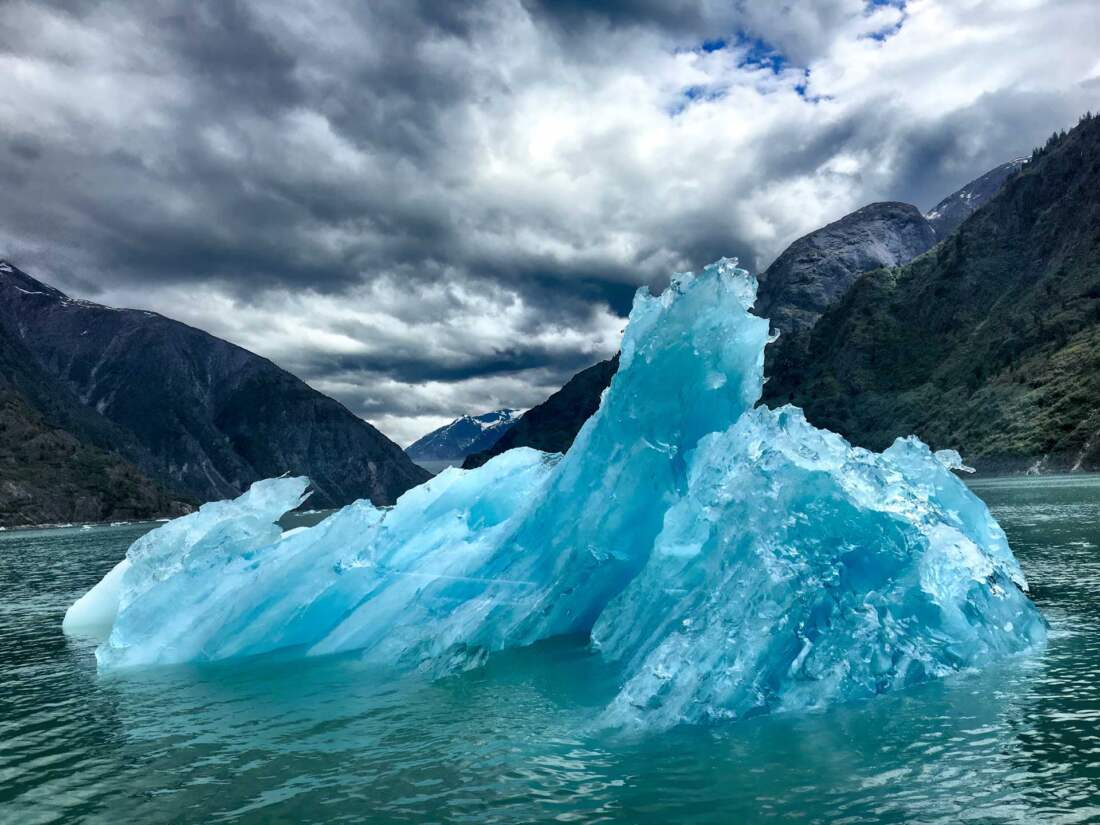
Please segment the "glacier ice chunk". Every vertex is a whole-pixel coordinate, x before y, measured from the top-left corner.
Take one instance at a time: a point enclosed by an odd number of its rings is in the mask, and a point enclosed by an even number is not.
[[[881,454],[854,447],[835,434],[812,427],[795,407],[759,407],[768,322],[751,314],[757,282],[726,259],[697,274],[679,274],[660,296],[638,291],[623,340],[620,367],[599,408],[565,455],[512,449],[473,471],[450,468],[383,509],[358,501],[311,528],[282,533],[274,521],[304,500],[307,478],[262,480],[235,501],[211,503],[146,535],[129,548],[126,567],[92,591],[112,627],[96,654],[101,668],[232,658],[280,650],[312,655],[354,650],[370,661],[435,673],[477,665],[491,652],[565,634],[588,634],[603,656],[621,667],[621,690],[602,715],[608,725],[657,727],[810,707],[872,695],[983,664],[1042,644],[1047,626],[1026,594],[1027,583],[1001,529],[982,502],[951,472],[964,466],[955,452],[933,453],[915,438],[901,439]]]
[[[63,620],[63,630],[69,635],[86,637],[100,641],[104,641],[108,638],[115,622],[118,611],[123,575],[130,566],[129,558],[123,558],[95,586],[68,608]]]

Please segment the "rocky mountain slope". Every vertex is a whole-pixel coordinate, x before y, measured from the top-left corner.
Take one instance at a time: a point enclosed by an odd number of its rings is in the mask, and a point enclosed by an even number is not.
[[[468,456],[462,466],[467,469],[480,466],[494,456],[518,446],[529,446],[549,452],[560,452],[568,448],[582,425],[598,408],[602,391],[607,387],[618,368],[618,354],[611,359],[599,363],[576,374],[558,391],[541,404],[526,412],[491,448]]]
[[[104,440],[107,447],[130,460],[139,470],[172,490],[201,501],[237,495],[254,480],[289,472],[308,475],[314,484],[313,506],[336,506],[364,497],[380,504],[391,503],[403,491],[429,477],[397,445],[342,406],[265,359],[194,328],[150,312],[116,309],[69,297],[8,264],[0,266],[0,324],[31,353],[36,363],[116,434]]]
[[[930,253],[901,268],[878,270],[860,279],[839,303],[827,311],[812,332],[806,360],[768,382],[766,391],[772,404],[789,400],[803,407],[812,421],[845,434],[857,443],[878,448],[900,434],[914,432],[937,448],[954,447],[978,467],[992,470],[1049,469],[1083,470],[1100,468],[1100,265],[1100,118],[1086,118],[1072,132],[1051,139],[995,196]]]
[[[806,335],[827,308],[836,303],[865,272],[885,266],[895,266],[912,260],[932,247],[936,241],[934,229],[915,206],[898,202],[882,202],[868,205],[793,242],[759,277],[760,286],[754,312],[770,320],[772,330],[780,332],[780,339],[766,350],[766,367],[769,375],[779,362],[798,362],[804,357]]]
[[[803,331],[813,326],[824,311],[842,297],[862,273],[885,266],[895,266],[912,260],[932,247],[936,241],[935,232],[916,207],[898,202],[883,202],[870,204],[794,241],[759,277],[760,287],[754,313],[770,319],[773,328],[785,335]]]
[[[143,519],[186,512],[192,503],[172,496],[117,453],[97,445],[122,437],[105,421],[95,421],[96,415],[86,415],[76,399],[70,396],[61,385],[43,372],[22,342],[0,326],[0,526],[9,526],[86,521]]]
[[[996,167],[945,198],[932,209],[925,216],[935,232],[937,240],[945,239],[972,214],[983,205],[999,191],[1009,177],[1021,169],[1028,159],[1020,158]]]
[[[782,337],[767,350],[767,373],[792,371],[806,359],[809,332],[826,309],[835,304],[864,273],[878,268],[898,266],[919,257],[950,232],[990,198],[1025,161],[1013,161],[994,168],[943,200],[926,217],[914,206],[897,202],[873,203],[795,241],[759,276],[760,290],[755,312],[769,318]],[[471,456],[464,466],[477,466],[493,455],[516,446],[531,446],[551,451],[564,451],[569,447],[587,416],[578,418],[574,411],[597,408],[600,394],[615,373],[607,360],[575,376],[570,384],[587,375],[569,394],[573,414],[560,413],[557,404],[548,408],[549,400],[529,410],[508,437],[483,454]]]
[[[795,334],[810,329],[824,310],[841,296],[862,273],[878,267],[906,262],[929,249],[935,243],[935,233],[917,208],[903,203],[888,202],[871,204],[793,242],[760,277],[761,286],[756,310],[771,319],[773,328],[782,331],[781,343],[768,349],[769,362],[790,347],[784,358],[798,358],[803,342]],[[617,358],[596,365],[578,374],[558,393],[526,413],[508,435],[487,451],[469,457],[463,466],[478,466],[492,456],[516,446],[530,446],[549,451],[566,451],[585,420],[598,407],[600,394],[608,386],[617,366]]]
[[[461,463],[468,455],[491,448],[518,420],[520,412],[514,409],[503,409],[474,416],[465,415],[424,436],[406,448],[406,453],[417,463],[430,469]]]

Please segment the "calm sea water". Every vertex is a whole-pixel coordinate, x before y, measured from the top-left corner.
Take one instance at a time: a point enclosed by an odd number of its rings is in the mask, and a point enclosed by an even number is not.
[[[518,822],[538,821],[911,823],[1100,821],[1100,477],[987,480],[974,485],[1004,525],[1054,631],[1043,654],[900,694],[808,715],[787,715],[632,739],[589,734],[588,722],[614,691],[613,678],[580,643],[562,642],[497,657],[483,670],[433,683],[378,674],[349,656],[328,659],[160,669],[109,677],[97,675],[91,647],[65,638],[59,629],[65,607],[103,575],[149,525],[0,533],[0,821],[7,822]]]

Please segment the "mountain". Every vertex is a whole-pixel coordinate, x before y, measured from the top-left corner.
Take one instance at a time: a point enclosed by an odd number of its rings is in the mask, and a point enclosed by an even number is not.
[[[768,349],[769,363],[779,352],[791,360],[801,353],[802,339],[794,334],[811,328],[823,311],[840,297],[863,272],[886,265],[904,263],[929,249],[935,242],[934,232],[916,207],[902,203],[888,202],[871,204],[793,242],[760,277],[760,289],[756,312],[769,316],[773,327],[781,331],[780,343]],[[568,449],[584,421],[598,408],[601,392],[608,386],[618,366],[617,356],[578,373],[559,392],[527,412],[510,432],[489,450],[468,457],[463,467],[479,466],[494,455],[517,446],[529,446],[556,453]]]
[[[581,426],[598,408],[602,392],[609,384],[618,367],[619,358],[617,354],[611,359],[599,363],[576,374],[558,391],[541,404],[524,413],[508,431],[490,448],[467,456],[462,466],[467,469],[480,466],[494,456],[518,446],[529,446],[548,452],[563,452],[570,446]]]
[[[1010,176],[1020,170],[1028,159],[1020,158],[997,166],[945,198],[924,216],[935,231],[937,241],[946,238],[972,214],[998,192]]]
[[[401,492],[429,477],[394,443],[339,404],[260,356],[181,323],[151,312],[113,308],[71,298],[6,263],[0,265],[0,326],[24,346],[44,376],[57,383],[82,407],[90,429],[97,430],[98,445],[128,459],[144,474],[178,494],[202,501],[236,496],[254,480],[290,472],[310,476],[315,490],[311,503],[319,507],[338,506],[364,496],[379,504],[391,504]]]
[[[766,350],[766,370],[771,375],[777,364],[800,361],[804,356],[806,335],[827,308],[837,302],[865,272],[885,266],[895,266],[910,261],[930,249],[935,243],[935,231],[915,206],[898,202],[880,202],[870,204],[796,240],[759,276],[760,286],[754,312],[770,320],[772,329],[780,332],[780,339]]]
[[[1027,161],[1023,159],[1004,163],[951,194],[925,216],[913,205],[897,202],[872,203],[795,241],[759,276],[760,286],[755,312],[769,318],[782,337],[766,351],[767,374],[794,372],[806,358],[809,335],[824,311],[840,300],[864,273],[883,267],[895,267],[912,261],[942,240],[999,190]],[[516,446],[531,446],[552,451],[567,450],[587,416],[579,417],[576,410],[596,410],[600,395],[614,374],[613,361],[604,361],[575,376],[561,393],[570,387],[568,411],[561,411],[561,403],[537,405],[527,412],[506,439],[484,453],[470,456],[463,466],[477,466],[498,453]]]
[[[47,420],[5,382],[0,382],[0,462],[0,526],[11,526],[92,521],[146,519],[188,511],[186,505],[168,496],[164,490],[119,456],[80,441],[77,437]]]
[[[803,407],[811,421],[842,433],[858,444],[878,448],[904,433],[914,432],[935,448],[956,447],[977,468],[991,470],[1100,470],[1100,262],[1100,118],[1086,117],[1072,132],[1054,137],[990,200],[928,254],[901,268],[878,270],[863,277],[814,327],[806,358],[793,369],[773,378],[765,388],[771,404],[790,401]]]
[[[515,424],[520,414],[516,409],[503,409],[475,416],[465,415],[417,440],[405,450],[409,457],[422,466],[460,464],[467,455],[487,449],[493,446],[505,432]]]
[[[770,319],[773,328],[786,335],[811,328],[824,311],[841,297],[862,273],[885,266],[895,266],[909,261],[931,248],[936,241],[935,232],[917,208],[911,205],[897,202],[881,202],[868,205],[796,240],[759,276],[760,287],[754,313]]]
[[[21,341],[0,326],[0,527],[81,521],[128,520],[180,514],[191,509],[190,502],[172,496],[117,453],[96,445],[120,437],[109,424],[86,412],[63,386],[43,371]]]

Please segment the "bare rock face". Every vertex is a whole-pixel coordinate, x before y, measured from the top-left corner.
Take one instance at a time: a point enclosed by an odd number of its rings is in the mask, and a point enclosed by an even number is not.
[[[943,240],[958,228],[966,219],[1000,191],[1008,178],[1020,170],[1028,162],[1028,158],[1020,158],[1000,165],[979,177],[945,198],[925,215],[935,232],[937,241]]]
[[[842,297],[860,275],[871,270],[904,264],[930,249],[936,241],[935,231],[915,206],[897,202],[881,202],[868,205],[793,242],[760,277],[760,292],[754,312],[771,320],[773,328],[787,335],[810,329],[826,309]]]
[[[96,432],[98,446],[126,458],[144,474],[170,490],[199,501],[235,497],[257,480],[289,472],[309,476],[314,486],[313,506],[332,507],[367,497],[377,504],[390,504],[404,491],[430,477],[428,473],[415,465],[395,443],[341,405],[264,358],[204,332],[152,312],[113,308],[72,298],[6,263],[0,263],[0,325],[29,351],[41,373],[57,383],[82,411],[69,411]]]

